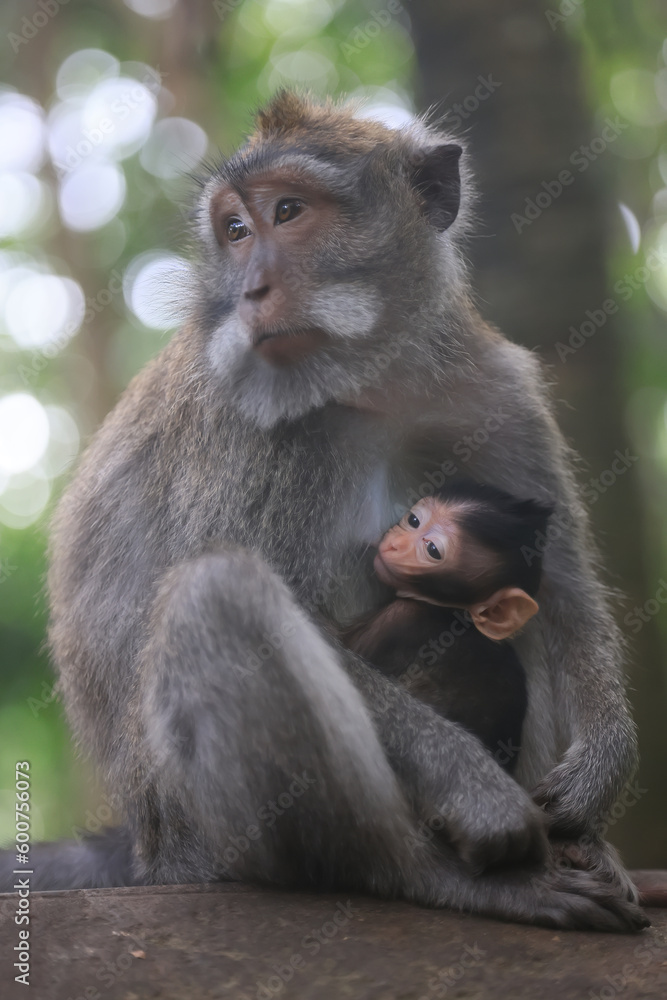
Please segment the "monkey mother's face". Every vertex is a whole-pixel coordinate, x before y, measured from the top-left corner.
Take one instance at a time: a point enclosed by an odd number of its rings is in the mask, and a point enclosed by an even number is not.
[[[229,269],[235,275],[238,300],[233,321],[245,350],[275,368],[289,367],[327,347],[331,348],[353,336],[365,337],[375,327],[381,314],[380,297],[373,285],[328,282],[324,276],[318,278],[317,257],[326,255],[333,240],[344,237],[345,225],[335,199],[317,179],[294,171],[274,169],[248,180],[241,192],[228,185],[221,186],[212,197],[210,207],[211,223],[218,243],[226,254]]]
[[[202,292],[199,311],[207,340],[208,359],[233,405],[261,427],[270,427],[281,419],[294,419],[333,400],[354,401],[369,387],[382,385],[391,366],[407,374],[420,350],[433,353],[432,338],[418,332],[417,316],[425,301],[432,317],[433,287],[437,288],[436,234],[454,221],[458,205],[458,146],[439,144],[434,136],[421,135],[427,150],[414,148],[415,142],[376,123],[357,121],[350,112],[284,95],[259,116],[260,127],[241,150],[218,169],[205,186],[199,213],[199,235],[204,248],[199,274]],[[430,357],[422,361],[422,372],[434,368]]]
[[[209,337],[209,357],[238,408],[261,426],[267,427],[284,417],[296,417],[333,399],[350,398],[392,362],[381,343],[387,331],[387,312],[381,270],[378,277],[373,274],[373,253],[359,224],[359,215],[339,200],[317,171],[285,165],[264,170],[244,179],[243,184],[220,183],[211,194],[208,214],[221,259],[218,280],[221,320]],[[360,259],[362,249],[367,249],[364,260]]]

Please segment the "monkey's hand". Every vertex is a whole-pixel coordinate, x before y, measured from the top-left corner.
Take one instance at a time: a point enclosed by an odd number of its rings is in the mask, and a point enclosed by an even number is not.
[[[440,810],[448,840],[472,872],[479,872],[498,864],[511,864],[523,861],[544,861],[548,851],[547,829],[548,823],[546,816],[532,801],[529,795],[508,775],[498,767],[497,773],[486,774],[480,782],[473,780],[443,803]]]
[[[570,840],[577,839],[585,834],[601,840],[611,817],[618,818],[618,813],[611,813],[619,798],[625,808],[633,805],[644,792],[629,782],[636,767],[636,740],[633,726],[624,711],[614,713],[614,705],[608,701],[595,717],[591,715],[581,725],[583,732],[570,746],[559,763],[545,776],[533,790],[533,797],[537,804],[543,806],[549,817],[552,836]]]
[[[603,839],[614,804],[621,789],[607,789],[603,799],[594,756],[575,744],[560,764],[551,771],[533,791],[533,797],[536,803],[542,806],[550,822],[551,841],[555,859],[559,866],[592,872],[600,879],[615,887],[621,896],[636,903],[637,893],[615,850]],[[636,802],[641,790],[627,783],[622,791],[620,802],[624,808]],[[592,794],[597,787],[598,797]]]

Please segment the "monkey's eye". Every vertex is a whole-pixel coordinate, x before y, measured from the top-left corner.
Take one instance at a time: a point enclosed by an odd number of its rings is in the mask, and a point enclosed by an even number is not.
[[[420,524],[418,517],[411,511],[407,516],[407,522],[410,527],[414,528],[418,528]]]
[[[441,560],[442,556],[439,550],[433,541],[428,541],[426,547],[427,552],[430,557],[436,560]]]
[[[302,212],[303,204],[299,199],[291,198],[285,198],[280,201],[276,207],[275,222],[276,225],[290,221]]]
[[[226,230],[227,237],[230,242],[236,242],[251,234],[250,232],[245,224],[239,218],[234,218],[227,221]]]

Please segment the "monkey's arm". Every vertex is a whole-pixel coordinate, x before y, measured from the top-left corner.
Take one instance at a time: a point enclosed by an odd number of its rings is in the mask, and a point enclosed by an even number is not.
[[[391,764],[422,823],[432,830],[444,830],[462,858],[475,869],[482,869],[497,862],[511,862],[526,858],[543,859],[546,849],[545,817],[524,790],[497,764],[477,737],[414,698],[399,684],[386,677],[350,651],[343,651],[345,665],[356,686],[363,694],[377,734]]]
[[[554,829],[569,837],[598,837],[604,819],[636,765],[636,740],[625,697],[622,673],[622,641],[608,607],[606,590],[598,576],[598,556],[589,538],[588,519],[572,472],[573,458],[556,424],[540,366],[530,353],[499,338],[490,337],[480,356],[474,383],[468,382],[465,393],[468,408],[461,410],[454,394],[451,414],[445,414],[441,430],[459,464],[460,473],[497,485],[517,495],[554,503],[544,558],[544,584],[540,597],[541,613],[536,623],[545,657],[533,656],[528,675],[532,706],[533,771],[524,772],[526,783],[540,782],[535,794],[551,816]],[[468,425],[454,431],[464,444],[457,450],[450,424],[465,411]],[[540,677],[541,659],[546,659],[546,677]],[[536,539],[536,548],[544,545],[545,539]],[[462,433],[468,431],[469,448]],[[473,438],[479,427],[485,432]]]

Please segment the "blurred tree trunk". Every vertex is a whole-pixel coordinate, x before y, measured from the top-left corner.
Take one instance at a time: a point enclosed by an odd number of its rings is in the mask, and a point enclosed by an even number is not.
[[[577,327],[610,296],[605,268],[608,221],[615,211],[603,173],[605,156],[583,173],[570,163],[571,154],[599,134],[585,99],[580,54],[561,23],[552,31],[541,5],[528,0],[417,0],[410,7],[421,78],[417,96],[420,106],[436,106],[467,138],[480,192],[478,234],[469,247],[480,311],[514,340],[536,349],[552,368],[557,397],[570,404],[559,412],[560,424],[587,464],[581,478],[598,477],[629,444],[623,421],[624,395],[619,345],[610,320],[564,362],[557,356],[556,343],[567,343],[571,326]],[[638,785],[648,791],[608,833],[631,865],[667,865],[662,763],[667,755],[667,741],[664,734],[662,656],[657,628],[646,624],[632,648],[632,695],[643,757]],[[655,593],[656,582],[648,578],[642,556],[642,513],[637,474],[631,468],[591,508],[595,531],[605,554],[610,582],[630,595],[630,603],[619,606],[620,616]],[[575,179],[536,219],[517,232],[511,214],[525,215],[525,199],[534,197],[565,168]]]

